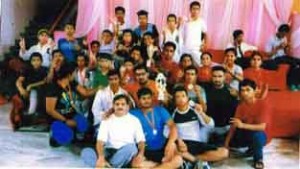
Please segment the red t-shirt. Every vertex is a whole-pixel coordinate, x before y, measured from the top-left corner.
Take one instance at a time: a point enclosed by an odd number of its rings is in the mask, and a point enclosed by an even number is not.
[[[198,80],[201,82],[210,82],[212,78],[212,68],[209,66],[201,66],[203,67],[199,67],[198,70]]]
[[[253,80],[260,89],[264,84],[266,84],[268,80],[268,78],[267,80],[268,76],[267,74],[268,72],[266,70],[262,69],[257,70],[253,68],[246,68],[248,69],[244,70],[244,78],[247,78]]]
[[[164,71],[168,72],[167,82],[168,81],[170,83],[175,83],[177,82],[179,77],[178,76],[180,69],[177,63],[176,63],[172,61],[168,61],[164,59],[163,60],[162,58],[160,66],[161,64],[161,66],[164,70]]]
[[[268,139],[268,131],[270,123],[271,109],[270,105],[268,104],[267,100],[257,99],[255,103],[251,104],[243,102],[241,102],[238,106],[234,117],[240,119],[243,123],[250,124],[257,124],[266,123],[266,127],[265,131],[267,135]]]

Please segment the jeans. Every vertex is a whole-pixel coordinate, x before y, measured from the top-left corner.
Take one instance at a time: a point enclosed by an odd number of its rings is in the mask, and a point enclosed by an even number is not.
[[[138,151],[136,144],[129,144],[125,145],[119,149],[114,149],[106,148],[105,151],[105,156],[107,160],[113,168],[115,168],[128,167],[128,166],[134,157],[137,155]]]
[[[263,148],[265,145],[267,141],[267,139],[266,135],[264,131],[253,131],[237,129],[231,142],[230,141],[230,146],[233,147],[248,147],[253,150],[253,157],[254,161],[262,160],[263,158]]]

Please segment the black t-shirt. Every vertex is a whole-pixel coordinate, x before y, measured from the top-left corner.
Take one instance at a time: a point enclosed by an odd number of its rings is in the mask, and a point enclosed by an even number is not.
[[[228,125],[229,125],[230,118],[233,117],[238,103],[237,98],[231,95],[229,90],[227,86],[222,87],[224,88],[218,89],[216,88],[211,84],[206,87],[205,92],[206,90],[207,106],[207,114],[214,119],[215,125],[217,127],[222,127]]]
[[[75,110],[72,110],[72,109],[70,96],[69,96],[68,92],[56,83],[51,83],[47,85],[46,90],[46,97],[50,97],[57,98],[55,109],[62,114],[68,114]],[[76,88],[78,84],[75,82],[71,82],[70,86],[71,88],[73,101],[75,102],[78,98],[79,96],[77,92],[76,93]]]
[[[198,121],[198,117],[196,113],[193,109],[189,108],[187,111],[189,112],[182,114],[181,115],[178,111],[177,113],[178,110],[177,109],[174,113],[174,117],[173,118],[175,123],[184,123],[194,121]]]
[[[40,69],[35,69],[32,67],[30,67],[26,69],[21,73],[21,76],[25,77],[24,86],[25,87],[29,85],[30,84],[35,83],[41,81],[45,79],[47,75],[47,68],[43,67],[38,68]]]

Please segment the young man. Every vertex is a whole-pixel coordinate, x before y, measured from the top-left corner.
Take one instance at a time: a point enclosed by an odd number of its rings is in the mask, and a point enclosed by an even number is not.
[[[90,45],[90,49],[91,49],[89,53],[89,65],[90,67],[94,67],[96,65],[97,59],[96,61],[96,56],[100,49],[100,42],[95,40],[91,42]]]
[[[230,121],[231,125],[230,130],[226,138],[225,147],[246,147],[250,148],[248,152],[253,152],[254,168],[259,169],[264,168],[263,157],[263,148],[267,142],[267,137],[266,132],[268,127],[270,111],[271,111],[270,107],[266,100],[256,98],[256,85],[254,81],[248,79],[244,79],[240,84],[240,95],[242,101],[237,108],[236,114]]]
[[[143,35],[144,33],[149,32],[153,34],[155,40],[155,44],[158,45],[159,43],[159,34],[157,29],[155,25],[150,23],[148,23],[148,12],[144,10],[141,10],[137,12],[139,24],[139,26],[134,29],[134,32],[138,40],[138,44],[141,44]]]
[[[55,43],[50,37],[49,39],[49,34],[48,30],[44,29],[40,29],[37,34],[38,38],[38,44],[35,45],[29,48],[31,49],[27,50],[26,49],[26,45],[24,37],[23,39],[22,37],[19,44],[20,46],[19,56],[23,59],[28,61],[32,53],[37,52],[41,54],[42,56],[42,66],[49,68],[52,59],[51,58],[52,51],[53,51],[55,47]]]
[[[179,86],[174,89],[173,94],[175,101],[176,108],[172,116],[176,125],[178,129],[178,145],[181,152],[183,158],[190,162],[196,163],[198,160],[197,167],[204,168],[204,167],[209,168],[207,162],[201,162],[204,161],[217,161],[225,159],[228,155],[228,150],[225,148],[219,148],[214,145],[208,144],[209,135],[214,126],[214,122],[212,118],[208,116],[203,112],[202,108],[198,107],[194,108],[190,107],[188,94],[186,89],[182,86]]]
[[[200,10],[201,6],[199,2],[195,1],[190,4],[190,12],[191,16],[189,21],[183,25],[183,45],[184,53],[190,53],[192,56],[197,65],[200,65],[201,63],[200,57],[201,53],[204,49],[206,44],[206,35],[205,33],[207,30],[206,24],[202,18],[200,18]]]
[[[167,24],[165,28],[163,29],[162,34],[163,38],[163,42],[162,46],[164,46],[165,43],[170,42],[174,43],[176,45],[175,49],[175,54],[173,58],[173,60],[177,63],[179,63],[181,50],[182,46],[182,37],[178,29],[178,23],[177,18],[175,14],[169,14],[167,17]]]
[[[233,117],[238,103],[236,93],[234,93],[230,90],[228,86],[225,85],[225,74],[226,70],[221,66],[215,66],[212,70],[212,81],[210,85],[206,86],[205,93],[206,91],[207,105],[207,114],[211,117],[212,117],[215,123],[215,126],[212,137],[214,137],[213,143],[218,144],[223,144],[224,142],[225,136],[229,129],[229,122],[231,117]]]
[[[110,70],[107,75],[108,77],[108,81],[109,85],[106,88],[102,89],[101,89],[97,92],[93,102],[92,109],[92,110],[94,117],[94,126],[99,126],[100,122],[103,120],[104,116],[104,114],[110,110],[113,106],[113,99],[116,95],[125,94],[127,95],[127,93],[120,85],[120,75],[118,71],[116,70]]]
[[[237,55],[237,64],[244,68],[249,67],[249,59],[245,57],[246,52],[249,52],[256,51],[258,47],[250,45],[244,42],[244,32],[242,30],[238,29],[233,32],[233,43],[229,43],[227,46],[227,48],[235,48]]]
[[[101,41],[101,45],[99,51],[101,53],[107,53],[112,54],[115,49],[115,44],[113,34],[110,30],[105,30],[102,32]]]
[[[149,68],[153,68],[154,70],[156,66],[160,60],[160,48],[155,43],[155,38],[153,34],[149,32],[147,32],[143,34],[142,51],[142,56],[143,56],[146,63],[146,66]]]
[[[115,19],[113,20],[111,20],[111,24],[109,26],[109,30],[114,33],[114,37],[119,40],[122,35],[124,29],[130,29],[130,25],[125,19],[125,8],[121,6],[117,6],[115,9]]]
[[[74,74],[74,79],[78,84],[82,86],[89,87],[88,72],[88,66],[87,68],[88,62],[88,58],[85,54],[81,53],[77,55],[76,60],[77,66],[75,70],[73,76]]]
[[[131,111],[131,113],[139,119],[142,125],[143,129],[146,139],[146,145],[145,152],[139,157],[138,155],[133,161],[133,167],[148,168],[156,167],[159,168],[177,168],[181,165],[182,161],[181,157],[177,154],[176,150],[176,146],[175,142],[177,138],[177,130],[175,125],[167,110],[160,106],[154,106],[152,97],[153,95],[152,91],[148,88],[140,88],[137,93],[139,101],[139,108]],[[165,125],[169,130],[169,134],[166,140],[163,133]],[[146,158],[146,161],[142,159]]]
[[[98,156],[96,167],[101,167],[99,168],[108,167],[118,168],[125,167],[129,167],[131,161],[135,157],[143,156],[145,148],[145,138],[142,127],[140,122],[137,118],[132,115],[128,113],[130,103],[129,98],[125,95],[121,95],[114,96],[113,103],[113,114],[107,119],[102,121],[99,130],[98,134],[96,147]]]
[[[93,75],[90,75],[92,79],[90,79],[90,80],[92,84],[92,88],[96,88],[98,87],[105,88],[108,84],[108,79],[107,74],[112,68],[112,61],[113,59],[111,54],[105,53],[98,53],[96,57],[97,59],[97,67],[95,71],[94,70]]]

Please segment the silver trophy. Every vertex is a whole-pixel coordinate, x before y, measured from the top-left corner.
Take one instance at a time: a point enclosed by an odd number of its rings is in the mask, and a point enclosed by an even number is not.
[[[155,80],[157,88],[158,88],[158,100],[161,101],[165,100],[165,93],[167,84],[166,79],[166,77],[162,74],[164,73],[158,73],[158,74]]]

